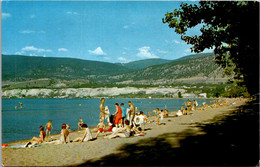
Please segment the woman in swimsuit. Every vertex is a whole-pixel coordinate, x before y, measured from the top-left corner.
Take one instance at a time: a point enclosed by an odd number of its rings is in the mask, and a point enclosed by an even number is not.
[[[61,136],[60,135],[60,140],[56,140],[49,142],[46,143],[53,144],[63,144],[63,143],[67,144],[66,140],[67,141],[70,142],[69,133],[68,129],[67,128],[67,124],[63,123],[61,127],[61,129],[62,129],[60,134]]]
[[[44,131],[44,127],[42,126],[38,127],[40,128],[40,133],[39,137],[34,137],[30,140],[32,141],[36,141],[38,143],[43,143],[46,136],[46,133]]]
[[[116,115],[115,122],[116,127],[121,127],[122,119],[122,110],[118,103],[115,103],[116,110],[117,111],[113,114]]]

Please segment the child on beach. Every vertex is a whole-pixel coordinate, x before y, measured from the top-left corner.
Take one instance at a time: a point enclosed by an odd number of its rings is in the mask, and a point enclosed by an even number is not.
[[[30,140],[32,141],[36,141],[38,143],[43,143],[46,136],[46,133],[44,132],[44,128],[45,127],[41,126],[38,128],[40,129],[40,133],[39,137],[34,137]]]
[[[81,117],[79,117],[78,128],[79,131],[79,128],[82,129],[83,121]]]
[[[93,139],[91,132],[87,125],[88,124],[84,124],[81,126],[84,130],[85,128],[85,132],[83,136],[84,137],[79,137],[73,140],[73,142],[81,142],[88,141],[92,139]]]
[[[46,138],[48,134],[48,131],[50,136],[51,134],[51,127],[53,130],[52,121],[50,119],[49,121],[45,126],[46,130],[47,128],[46,133]]]
[[[102,121],[101,119],[100,122],[97,126],[98,130],[96,136],[95,137],[96,139],[100,132],[101,133],[102,132],[104,136],[106,136],[105,131],[105,126],[103,122]]]

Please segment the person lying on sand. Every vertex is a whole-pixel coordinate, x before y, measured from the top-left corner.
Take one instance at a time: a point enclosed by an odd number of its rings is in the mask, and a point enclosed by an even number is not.
[[[81,142],[88,141],[92,139],[93,139],[91,132],[87,125],[88,124],[84,124],[81,126],[83,130],[84,129],[85,129],[85,133],[84,133],[83,137],[79,137],[73,140],[73,142]]]

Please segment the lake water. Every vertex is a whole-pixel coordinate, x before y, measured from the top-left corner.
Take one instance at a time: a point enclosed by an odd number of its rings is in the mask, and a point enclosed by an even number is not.
[[[52,134],[56,134],[60,132],[61,126],[62,123],[66,123],[71,125],[71,130],[76,130],[77,128],[78,118],[81,117],[86,124],[90,127],[96,126],[98,124],[100,111],[99,108],[100,103],[100,99],[96,98],[89,99],[2,99],[2,143],[7,143],[15,141],[29,139],[34,136],[38,137],[39,133],[39,126],[41,125],[45,126],[48,120],[52,120],[53,127]],[[148,116],[148,112],[153,110],[157,107],[161,109],[167,108],[170,112],[178,110],[181,106],[186,99],[106,99],[105,105],[109,106],[110,114],[113,114],[115,111],[115,107],[114,105],[116,102],[121,103],[125,103],[125,107],[128,107],[127,101],[132,101],[135,106],[141,111],[143,111]],[[208,103],[209,99],[196,99],[201,106],[204,100]],[[19,102],[23,102],[23,108],[15,110],[15,106],[19,106]]]

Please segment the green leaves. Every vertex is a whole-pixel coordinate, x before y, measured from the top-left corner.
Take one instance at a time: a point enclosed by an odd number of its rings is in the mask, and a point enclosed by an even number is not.
[[[193,45],[191,49],[194,52],[198,53],[203,51],[207,48],[215,47],[216,62],[227,70],[227,74],[237,74],[234,76],[243,76],[244,82],[247,86],[254,85],[255,88],[248,88],[251,93],[255,93],[259,91],[258,86],[258,81],[254,75],[255,75],[259,65],[257,60],[259,60],[259,52],[258,48],[259,42],[259,2],[231,1],[200,1],[198,5],[189,5],[186,3],[182,3],[180,9],[176,9],[172,12],[165,15],[165,19],[163,19],[163,23],[167,23],[177,34],[181,34],[181,39],[187,43]],[[187,36],[186,33],[187,30],[202,23],[204,24],[200,30],[202,34],[199,36]],[[223,43],[227,43],[229,46],[223,46]]]

